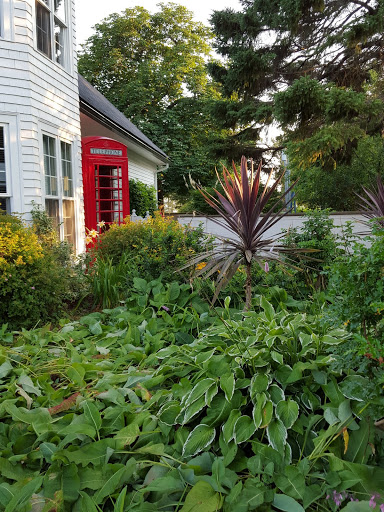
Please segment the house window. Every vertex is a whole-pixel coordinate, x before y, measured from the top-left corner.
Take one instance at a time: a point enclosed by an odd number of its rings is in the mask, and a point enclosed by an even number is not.
[[[66,57],[67,24],[66,19],[66,0],[35,0],[36,18],[37,49],[56,62],[64,66]]]
[[[0,210],[4,211],[9,212],[9,192],[7,184],[6,161],[6,157],[5,153],[6,149],[5,144],[5,127],[0,125]]]
[[[44,170],[45,176],[45,191],[46,195],[45,204],[45,208],[48,216],[52,218],[59,234],[60,238],[69,242],[76,250],[75,212],[73,174],[72,167],[72,145],[68,143],[47,135],[43,135]]]

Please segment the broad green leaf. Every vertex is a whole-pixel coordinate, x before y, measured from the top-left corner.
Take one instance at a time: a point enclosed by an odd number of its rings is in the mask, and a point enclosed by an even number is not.
[[[98,510],[94,502],[90,496],[87,493],[80,491],[81,499],[81,511],[84,512],[98,512]]]
[[[287,435],[287,430],[281,420],[275,418],[270,421],[267,427],[267,436],[269,443],[273,448],[281,453],[284,451],[284,447],[286,443]]]
[[[273,506],[279,510],[281,510],[287,512],[305,512],[304,508],[294,499],[289,496],[282,494],[275,494],[273,504]]]
[[[223,438],[226,443],[228,443],[233,439],[234,435],[234,430],[235,424],[238,419],[241,415],[240,411],[238,410],[232,410],[227,420],[223,426],[222,429],[223,434]]]
[[[28,394],[32,393],[38,396],[41,396],[41,392],[39,388],[33,384],[33,383],[32,379],[28,376],[24,374],[22,374],[17,381],[18,384],[23,388],[25,392],[30,393]]]
[[[269,425],[272,419],[273,413],[273,403],[269,400],[268,399],[264,406],[261,410],[262,421],[260,427],[260,428],[264,428]]]
[[[209,407],[213,399],[216,395],[218,392],[218,386],[215,384],[208,389],[205,394],[205,404]]]
[[[235,379],[233,373],[228,373],[230,374],[223,375],[220,379],[220,386],[224,393],[227,400],[231,401],[235,388]]]
[[[234,438],[236,443],[239,444],[246,441],[251,438],[256,430],[256,426],[254,422],[250,417],[246,416],[240,416],[237,420],[234,427]]]
[[[267,319],[271,322],[275,317],[276,314],[274,309],[272,305],[266,300],[264,296],[262,296],[261,301],[261,306],[264,310],[265,315]]]
[[[363,401],[367,399],[369,394],[369,380],[359,375],[352,375],[346,377],[339,385],[340,390],[346,398],[352,399],[354,400]]]
[[[371,426],[367,420],[363,419],[359,424],[359,430],[352,431],[350,434],[348,449],[345,455],[345,457],[348,461],[363,464],[367,462],[372,450],[370,443],[373,443],[374,432]]]
[[[182,452],[183,456],[192,456],[204,450],[208,446],[210,445],[215,437],[216,432],[214,428],[204,424],[200,424],[192,430],[188,436],[183,448]]]
[[[61,453],[71,462],[73,462],[76,464],[80,464],[84,467],[90,464],[96,466],[105,464],[107,461],[107,455],[110,448],[115,445],[115,441],[111,439],[101,439],[103,440],[90,443],[74,451],[65,450]]]
[[[276,415],[282,422],[287,429],[291,428],[297,419],[299,414],[299,406],[294,400],[288,399],[287,400],[281,401],[277,404],[276,409]]]
[[[2,483],[1,485],[0,483],[0,505],[2,505],[4,509],[15,495],[15,492],[10,485],[6,483]]]
[[[268,388],[269,383],[269,379],[267,375],[265,374],[256,374],[251,378],[250,393],[251,399],[254,399],[257,393],[261,393],[267,390]]]
[[[124,512],[124,504],[127,491],[127,487],[123,487],[125,488],[120,492],[119,496],[114,505],[114,507],[113,512]]]
[[[291,498],[303,500],[305,492],[306,485],[305,478],[297,467],[293,466],[286,466],[283,474],[277,475],[275,480],[278,488],[285,494],[291,497]]]
[[[90,324],[89,327],[90,332],[94,335],[98,335],[102,334],[103,331],[102,328],[100,321],[98,321]]]
[[[204,408],[206,404],[206,400],[205,395],[195,401],[187,407],[185,411],[180,413],[180,419],[179,416],[176,420],[177,423],[187,424],[196,414],[201,413]]]
[[[175,477],[169,475],[162,477],[158,478],[152,482],[152,483],[142,489],[146,492],[156,492],[165,493],[169,494],[177,491],[182,492],[184,489],[184,483],[179,477]]]
[[[177,417],[180,413],[181,412],[181,408],[178,402],[171,402],[173,403],[166,404],[161,410],[159,416],[160,421],[164,423],[169,426],[175,425],[174,424]]]
[[[101,426],[101,422],[102,422],[100,413],[98,409],[93,402],[87,400],[82,403],[82,405],[84,412],[85,417],[88,421],[95,429],[98,432]]]
[[[71,366],[67,369],[67,375],[68,377],[71,381],[79,386],[84,386],[85,382],[84,383],[85,369],[83,365],[79,363],[73,362]]]
[[[215,492],[211,486],[207,482],[203,481],[198,481],[190,491],[186,497],[184,505],[180,511],[181,512],[215,512],[221,509],[221,498],[219,493]]]
[[[72,423],[57,432],[61,435],[66,435],[70,434],[85,435],[91,438],[95,438],[96,434],[96,432],[95,428],[91,425],[87,423],[83,423],[75,422],[77,423]]]
[[[186,400],[185,405],[185,406],[189,406],[190,405],[198,399],[205,394],[208,389],[215,384],[215,380],[210,378],[208,378],[200,381],[196,384],[190,393]]]
[[[52,462],[52,457],[58,449],[57,445],[56,445],[52,443],[45,442],[40,444],[39,449],[43,455],[46,461],[50,463]]]
[[[24,485],[21,490],[19,490],[9,502],[6,507],[4,512],[12,512],[20,510],[22,506],[28,502],[32,496],[41,486],[44,478],[40,476],[32,480]]]
[[[268,389],[268,394],[269,392],[272,401],[275,405],[280,401],[285,399],[285,395],[283,389],[281,388],[276,384],[271,384]]]
[[[122,477],[127,469],[121,468],[108,479],[101,488],[97,491],[93,497],[94,503],[99,504],[103,502],[104,498],[114,493],[118,486]]]
[[[73,464],[63,466],[62,473],[62,487],[63,495],[66,501],[70,502],[74,502],[78,499],[80,491],[80,479],[78,475],[78,467],[74,464]]]
[[[276,351],[272,350],[270,353],[272,359],[276,362],[281,365],[283,365],[284,361],[283,359],[283,355]]]
[[[5,361],[4,363],[0,365],[0,379],[2,379],[6,377],[12,372],[13,368],[9,361]]]
[[[309,506],[314,502],[324,495],[324,489],[323,491],[319,484],[306,485],[305,489],[303,501],[303,506],[305,510],[309,509]]]
[[[116,449],[121,450],[130,445],[134,443],[140,433],[140,428],[136,423],[132,423],[125,427],[115,434],[114,438],[116,441]]]
[[[356,502],[355,500],[354,502],[350,502],[344,507],[339,511],[342,512],[373,512],[374,509],[370,506],[369,501],[362,501]]]

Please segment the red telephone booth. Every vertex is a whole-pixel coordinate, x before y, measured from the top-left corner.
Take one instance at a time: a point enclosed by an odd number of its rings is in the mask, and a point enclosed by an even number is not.
[[[98,223],[103,222],[107,226],[113,223],[122,223],[125,217],[129,215],[129,190],[127,149],[124,144],[105,137],[83,137],[82,142],[82,162],[85,218],[85,227],[90,230],[97,230]]]

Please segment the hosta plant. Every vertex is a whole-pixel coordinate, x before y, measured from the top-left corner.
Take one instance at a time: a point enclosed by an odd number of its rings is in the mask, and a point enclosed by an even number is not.
[[[284,198],[291,190],[294,185],[288,189],[272,207],[262,215],[265,206],[275,192],[282,179],[282,175],[269,187],[273,171],[269,174],[268,180],[261,194],[259,194],[260,182],[262,168],[261,163],[256,170],[252,160],[249,171],[247,159],[243,156],[241,160],[240,174],[233,162],[233,175],[223,166],[223,179],[219,178],[224,194],[215,189],[216,198],[210,193],[200,190],[206,201],[215,211],[221,219],[212,219],[218,224],[231,232],[233,238],[217,237],[222,243],[210,250],[190,260],[189,265],[197,265],[197,275],[210,276],[218,272],[215,300],[222,289],[234,275],[241,265],[245,265],[247,276],[245,287],[246,293],[245,310],[249,309],[251,302],[251,264],[255,261],[268,272],[268,261],[278,261],[285,264],[289,264],[286,257],[290,254],[300,252],[309,252],[306,250],[283,246],[278,242],[281,237],[267,236],[270,229],[291,210],[286,209]],[[202,266],[201,262],[207,262],[206,266]]]

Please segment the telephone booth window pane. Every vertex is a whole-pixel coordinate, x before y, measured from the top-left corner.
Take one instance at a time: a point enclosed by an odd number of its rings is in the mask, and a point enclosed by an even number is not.
[[[97,222],[103,221],[108,224],[121,221],[121,212],[123,208],[122,201],[122,187],[121,168],[120,166],[110,165],[99,165],[95,164],[95,182],[96,216]]]

